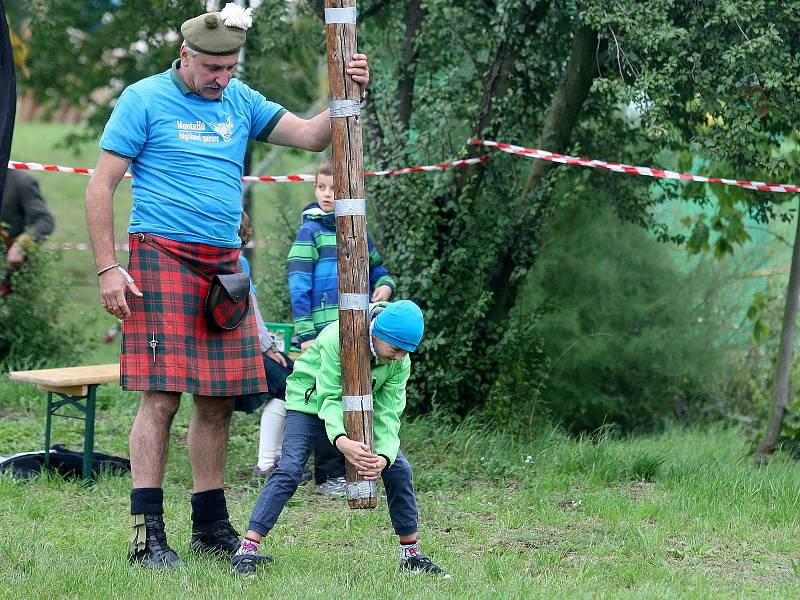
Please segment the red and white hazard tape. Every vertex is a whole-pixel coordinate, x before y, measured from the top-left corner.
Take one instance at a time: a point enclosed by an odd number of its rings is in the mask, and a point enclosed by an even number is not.
[[[566,164],[605,169],[611,171],[660,178],[730,185],[753,190],[784,193],[795,193],[800,191],[800,185],[788,184],[775,184],[755,181],[713,177],[683,173],[650,167],[638,166],[560,154],[538,149],[534,149],[488,140],[469,140],[472,145],[494,148],[511,154]],[[423,166],[379,171],[365,172],[364,176],[390,176],[402,174],[437,171],[487,162],[491,157],[487,155],[479,157]],[[11,169],[34,170],[91,175],[94,170],[90,169],[9,161],[8,165]],[[243,176],[242,181],[279,183],[300,182],[314,182],[314,176],[307,174],[278,176]],[[127,172],[125,177],[131,177]]]
[[[365,172],[364,176],[391,176],[401,174],[436,171],[455,167],[459,167],[486,162],[491,158],[487,155],[475,158],[455,160],[448,163],[440,163],[432,165],[406,168],[371,172]]]
[[[39,163],[32,162],[24,163],[26,162],[8,161],[8,168],[10,169],[25,170],[58,172],[63,173],[73,173],[87,175],[91,175],[94,171],[94,169],[66,167],[55,165],[43,165]]]
[[[675,179],[708,183],[717,183],[761,191],[787,193],[795,193],[800,191],[800,185],[788,184],[773,184],[761,182],[694,175],[649,167],[635,166],[612,162],[583,158],[560,154],[538,149],[534,149],[488,140],[469,140],[472,145],[496,148],[500,150],[511,154],[566,164],[598,168],[619,172],[665,179]]]
[[[75,243],[67,242],[61,243],[49,242],[44,245],[49,249],[56,250],[80,250],[84,251],[91,250],[91,245],[87,243]],[[128,244],[115,244],[114,251],[121,252],[127,252],[129,249]]]
[[[455,160],[447,163],[389,170],[365,172],[363,176],[390,176],[402,174],[445,170],[449,168],[466,166],[489,161],[489,155],[475,158]],[[90,175],[94,172],[94,169],[68,167],[56,165],[42,165],[41,163],[9,161],[8,168],[13,169],[67,173]],[[301,182],[313,182],[316,176],[307,174],[297,174],[295,175],[273,176],[243,176],[241,181],[252,182],[267,182],[278,183]],[[126,173],[124,178],[131,178],[130,173]]]

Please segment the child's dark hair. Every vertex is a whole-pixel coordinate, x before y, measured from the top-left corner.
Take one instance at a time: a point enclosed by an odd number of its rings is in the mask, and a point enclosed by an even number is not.
[[[246,246],[254,234],[254,229],[250,220],[246,212],[242,211],[242,215],[239,229],[238,234],[242,242],[242,246]]]
[[[324,159],[320,164],[315,175],[315,183],[318,175],[333,176],[333,162],[329,159]]]

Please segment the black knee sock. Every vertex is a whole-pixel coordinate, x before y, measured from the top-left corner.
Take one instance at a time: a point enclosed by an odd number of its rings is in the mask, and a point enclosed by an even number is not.
[[[134,488],[131,492],[131,515],[152,513],[159,514],[163,514],[163,490],[160,488]]]
[[[216,489],[192,494],[191,498],[192,514],[191,518],[193,522],[206,523],[229,518],[223,488]]]

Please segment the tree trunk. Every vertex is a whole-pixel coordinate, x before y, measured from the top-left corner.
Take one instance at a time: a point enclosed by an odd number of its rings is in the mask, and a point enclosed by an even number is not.
[[[793,357],[793,350],[800,292],[800,209],[797,216],[797,223],[784,311],[773,389],[773,403],[771,417],[765,433],[756,450],[755,459],[759,462],[766,462],[774,450],[781,431],[788,401],[791,369]]]
[[[409,126],[410,117],[412,113],[415,78],[415,71],[417,55],[416,47],[416,39],[424,14],[420,0],[410,0],[407,5],[406,16],[406,29],[400,66],[400,79],[398,85],[398,119],[406,131]]]
[[[597,32],[581,25],[574,37],[567,68],[550,105],[540,139],[540,147],[555,152],[563,151],[568,145],[581,109],[589,93],[596,71],[596,50]],[[516,299],[519,287],[524,278],[513,276],[514,271],[520,268],[527,269],[532,265],[536,254],[530,251],[549,211],[550,197],[544,196],[539,199],[535,214],[527,218],[513,233],[526,232],[528,243],[517,242],[504,244],[505,252],[499,257],[497,267],[489,281],[489,287],[493,295],[493,300],[487,313],[487,324],[497,324],[505,321]],[[533,195],[538,185],[553,167],[553,163],[535,160],[531,166],[523,195],[520,212],[526,214],[524,207],[533,201]],[[524,249],[525,256],[514,255],[520,248]]]
[[[367,244],[361,118],[349,109],[342,111],[345,116],[336,116],[332,110],[331,124],[336,218],[340,348],[343,411],[347,438],[367,444],[373,450],[373,421],[368,319],[369,261]],[[345,73],[346,65],[357,51],[356,27],[354,23],[330,23],[326,24],[329,82],[332,103],[344,101],[360,102],[361,88]],[[347,462],[346,467],[348,505],[352,508],[376,508],[377,489],[374,481],[364,481],[353,465]],[[337,9],[355,7],[355,0],[326,0],[326,9]]]

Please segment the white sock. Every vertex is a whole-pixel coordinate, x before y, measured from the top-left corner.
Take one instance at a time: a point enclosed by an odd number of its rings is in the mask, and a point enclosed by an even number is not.
[[[406,560],[412,556],[419,555],[420,553],[417,539],[413,542],[407,543],[400,543],[401,549],[401,560]]]
[[[265,406],[262,413],[260,427],[260,436],[257,466],[263,470],[271,469],[280,456],[280,452],[283,439],[284,424],[286,415],[284,399],[273,398]]]
[[[241,542],[239,548],[236,553],[238,555],[242,555],[246,554],[253,555],[257,554],[260,545],[260,541],[257,541],[251,538],[244,537]]]

